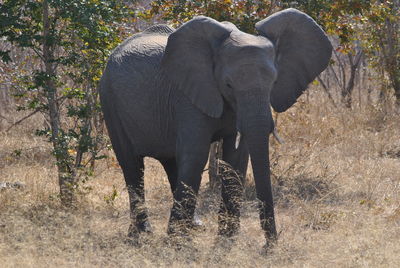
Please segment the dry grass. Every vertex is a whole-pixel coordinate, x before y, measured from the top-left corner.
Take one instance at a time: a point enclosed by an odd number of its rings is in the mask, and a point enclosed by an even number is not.
[[[0,267],[74,267],[150,267],[154,266],[193,267],[204,266],[233,267],[400,267],[400,116],[386,113],[372,107],[351,110],[331,108],[316,91],[312,91],[307,104],[303,100],[278,119],[279,132],[286,143],[279,146],[274,140],[271,154],[278,230],[280,234],[278,244],[267,254],[262,254],[263,235],[260,229],[250,176],[242,211],[241,232],[231,249],[215,246],[217,219],[218,196],[207,191],[207,175],[204,174],[198,209],[207,229],[194,235],[193,245],[176,252],[169,244],[165,233],[170,208],[172,203],[166,176],[156,161],[147,158],[145,179],[147,202],[154,234],[143,238],[142,247],[136,248],[127,243],[126,236],[129,220],[127,194],[121,173],[110,158],[99,163],[94,177],[89,183],[92,189],[89,194],[82,196],[78,209],[72,212],[63,210],[58,203],[56,172],[52,159],[48,155],[50,150],[46,142],[30,134],[35,124],[40,124],[40,118],[32,119],[9,132],[0,134],[0,181],[20,181],[26,184],[25,190],[4,190],[0,192]],[[115,201],[107,203],[104,199],[112,194],[114,188],[119,193]]]

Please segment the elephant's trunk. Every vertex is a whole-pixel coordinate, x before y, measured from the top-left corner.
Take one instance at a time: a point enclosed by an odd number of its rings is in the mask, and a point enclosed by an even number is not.
[[[274,216],[274,208],[270,176],[269,155],[269,134],[274,130],[274,125],[270,108],[268,96],[261,94],[254,94],[254,92],[247,91],[245,96],[241,96],[238,106],[238,127],[241,132],[249,150],[255,183],[257,196],[260,202],[260,217],[262,229],[264,230],[267,240],[276,239],[276,230]]]

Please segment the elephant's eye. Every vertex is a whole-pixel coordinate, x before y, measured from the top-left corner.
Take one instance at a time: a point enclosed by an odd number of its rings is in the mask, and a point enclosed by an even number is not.
[[[227,83],[226,85],[227,87],[232,89],[232,88],[231,84]]]

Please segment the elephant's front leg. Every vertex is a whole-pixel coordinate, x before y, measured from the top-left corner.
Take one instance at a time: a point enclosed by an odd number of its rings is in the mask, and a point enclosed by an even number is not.
[[[211,135],[207,123],[202,126],[187,126],[183,128],[178,132],[177,147],[177,155],[178,177],[176,188],[174,192],[174,201],[170,217],[168,231],[169,234],[177,234],[186,235],[191,227],[196,205],[196,200],[201,181],[201,176],[208,157]]]
[[[249,154],[247,148],[243,142],[239,142],[237,149],[235,145],[237,136],[233,135],[223,139],[223,160],[230,166],[222,166],[221,187],[222,200],[219,212],[219,223],[218,234],[230,237],[238,233],[240,225],[240,206],[243,194],[243,186],[248,164]]]

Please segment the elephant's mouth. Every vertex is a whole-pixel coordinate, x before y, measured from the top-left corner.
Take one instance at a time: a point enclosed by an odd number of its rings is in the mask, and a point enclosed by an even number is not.
[[[274,125],[273,130],[272,132],[273,136],[279,144],[283,144],[284,142],[284,141],[279,135],[275,126],[275,122]],[[242,140],[242,135],[240,131],[238,129],[237,131],[235,141],[235,149],[239,149],[238,148]]]
[[[248,132],[257,131],[263,131],[263,135],[267,135],[273,131],[274,127],[274,123],[272,117],[271,110],[269,102],[269,95],[267,90],[259,88],[261,89],[254,89],[236,92],[236,101],[237,121],[236,126],[237,132],[236,139],[236,143],[240,142],[245,136],[252,135]],[[253,130],[257,128],[261,128],[258,130]]]

